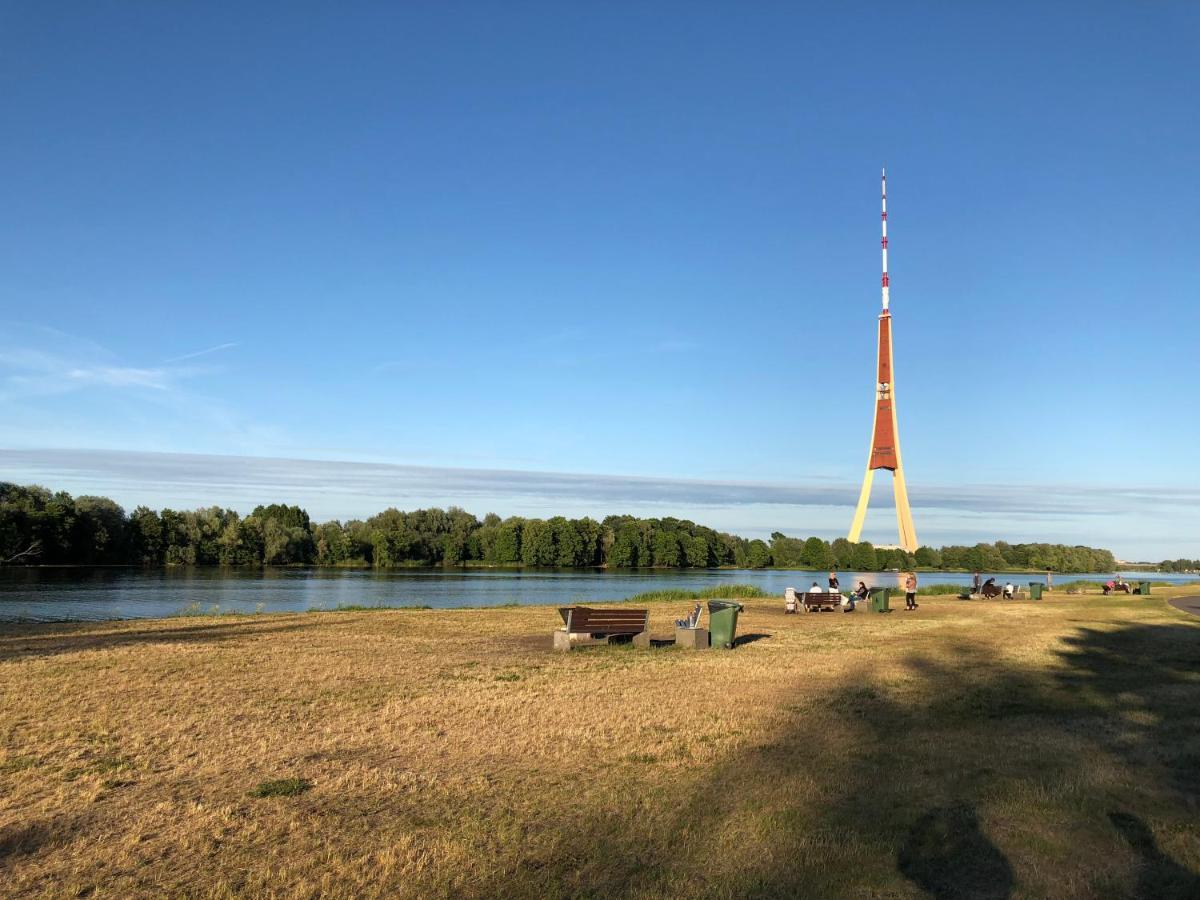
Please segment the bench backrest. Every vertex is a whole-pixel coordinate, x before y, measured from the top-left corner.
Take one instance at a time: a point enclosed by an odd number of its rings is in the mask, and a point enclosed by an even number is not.
[[[649,613],[649,609],[595,609],[579,606],[559,608],[559,612],[569,633],[606,634],[638,634],[647,630]]]
[[[835,606],[841,603],[841,594],[829,594],[823,592],[815,594],[804,593],[804,606]]]

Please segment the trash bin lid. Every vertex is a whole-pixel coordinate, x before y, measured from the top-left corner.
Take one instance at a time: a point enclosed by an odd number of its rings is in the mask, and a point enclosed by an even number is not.
[[[717,612],[727,609],[734,608],[740,611],[744,608],[741,604],[735,602],[715,600],[709,600],[708,605],[710,613]]]

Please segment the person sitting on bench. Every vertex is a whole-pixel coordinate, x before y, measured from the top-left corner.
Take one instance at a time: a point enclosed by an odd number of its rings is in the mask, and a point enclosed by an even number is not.
[[[1003,589],[1003,599],[1014,599],[1015,591],[1015,587],[1011,582],[1007,582]]]
[[[990,588],[995,588],[995,577],[988,577],[981,587],[981,592],[986,592]]]
[[[860,581],[854,592],[854,594],[858,601],[865,602],[869,596],[869,590],[863,581]]]
[[[824,588],[821,587],[817,582],[813,582],[811,588],[809,589],[809,593],[825,593]]]

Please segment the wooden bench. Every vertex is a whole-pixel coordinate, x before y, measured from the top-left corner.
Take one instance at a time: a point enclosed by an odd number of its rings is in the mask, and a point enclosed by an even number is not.
[[[607,644],[613,637],[632,637],[635,645],[641,647],[650,647],[648,627],[649,610],[620,608],[602,609],[575,606],[558,609],[565,625],[554,633],[554,649],[568,650],[576,646],[585,646],[593,644]]]
[[[841,595],[837,593],[817,592],[805,592],[801,597],[802,606],[806,612],[823,611],[832,611],[841,607]]]

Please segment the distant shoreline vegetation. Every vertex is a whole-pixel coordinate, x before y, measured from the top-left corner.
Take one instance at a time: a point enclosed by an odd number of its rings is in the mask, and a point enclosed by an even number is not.
[[[486,514],[482,520],[459,508],[402,511],[391,508],[365,520],[312,522],[304,508],[279,504],[256,507],[249,516],[216,506],[189,511],[153,510],[141,505],[129,514],[111,499],[0,482],[0,565],[274,566],[307,565],[335,567],[498,566],[585,568],[709,568],[720,567],[871,571],[890,570],[1113,572],[1118,566],[1110,550],[1054,544],[984,544],[919,548],[914,554],[841,539],[797,538],[775,532],[769,541],[742,538],[681,519],[612,515],[602,520],[555,517],[546,520]],[[1187,564],[1183,570],[1200,567],[1196,561],[1164,561],[1163,567]]]

